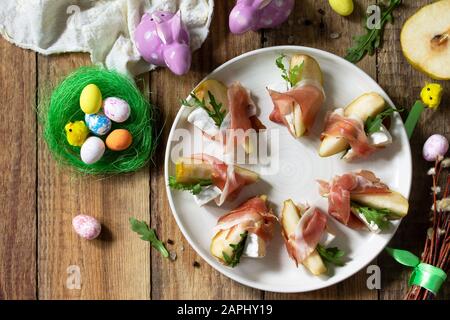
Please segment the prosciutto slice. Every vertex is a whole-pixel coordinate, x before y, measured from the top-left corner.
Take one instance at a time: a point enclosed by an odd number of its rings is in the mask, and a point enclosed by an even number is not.
[[[288,237],[284,235],[287,250],[290,257],[296,262],[297,266],[307,259],[315,250],[326,228],[327,220],[326,215],[316,208],[309,208],[302,216],[297,226],[294,234],[292,234]]]
[[[190,157],[195,160],[200,160],[208,163],[212,166],[213,170],[212,175],[212,179],[213,185],[217,186],[222,192],[220,196],[215,200],[218,206],[222,205],[226,200],[231,200],[235,198],[243,187],[250,184],[254,183],[255,181],[245,176],[241,175],[235,171],[234,165],[226,164],[222,161],[212,156],[205,154],[197,154]]]
[[[218,223],[214,230],[215,234],[216,233],[222,230],[229,230],[236,226],[240,225],[245,231],[255,234],[266,242],[272,239],[274,230],[274,226],[277,219],[273,213],[268,207],[265,200],[260,197],[254,197],[245,202],[236,209],[219,218]]]
[[[389,193],[390,191],[388,187],[378,179],[372,171],[363,170],[357,173],[349,173],[339,176],[334,177],[330,183],[319,180],[319,191],[322,196],[327,196],[329,205],[328,209],[328,213],[343,224],[351,228],[356,229],[364,228],[364,224],[351,212],[351,194],[358,194]]]
[[[286,117],[294,113],[294,109],[296,105],[300,106],[303,123],[307,130],[311,128],[320,109],[325,99],[325,95],[321,85],[317,83],[309,81],[301,81],[300,83],[288,91],[283,93],[268,89],[270,95],[274,104],[274,108],[269,118],[272,121],[281,124],[283,124],[290,129],[292,125],[287,122]],[[291,132],[294,136],[296,135]]]
[[[364,124],[362,121],[344,116],[335,111],[336,112],[328,112],[325,121],[325,129],[321,136],[322,141],[326,136],[339,137],[344,138],[350,145],[353,152],[347,159],[348,160],[356,158],[363,158],[368,156],[378,149],[370,144],[364,129]]]

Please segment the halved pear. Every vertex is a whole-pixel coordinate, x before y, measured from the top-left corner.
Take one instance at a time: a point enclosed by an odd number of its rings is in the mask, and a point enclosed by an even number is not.
[[[344,114],[347,118],[351,116],[357,118],[364,122],[370,117],[375,116],[383,111],[386,107],[386,102],[378,93],[370,92],[372,93],[367,93],[360,96],[351,102],[344,110]],[[328,157],[348,149],[349,145],[346,139],[340,137],[326,136],[322,141],[319,150],[319,155],[322,157]]]
[[[410,64],[418,70],[427,74],[432,78],[440,80],[450,80],[450,0],[442,0],[430,4],[423,7],[406,21],[402,29],[400,37],[401,45],[403,53]]]
[[[290,61],[290,69],[291,71],[294,67],[303,63],[303,69],[300,75],[301,79],[296,79],[297,81],[304,80],[309,80],[316,81],[323,86],[323,74],[319,64],[314,58],[308,55],[301,54],[293,55]]]
[[[177,182],[184,183],[196,183],[200,180],[211,179],[213,171],[213,166],[209,163],[194,159],[186,158],[180,158],[175,165],[175,177]],[[258,174],[252,171],[235,165],[234,169],[237,174],[244,177],[244,179],[250,183],[256,182],[259,178]]]
[[[302,54],[293,55],[290,61],[290,70],[303,63],[303,67],[302,72],[298,75],[299,79],[295,79],[297,82],[301,80],[311,80],[323,85],[323,75],[320,66],[316,60],[310,56]],[[294,111],[292,119],[295,132],[293,132],[295,137],[298,138],[304,135],[306,131],[300,106],[296,103],[294,106]]]
[[[233,254],[233,248],[229,245],[235,245],[239,243],[242,239],[241,235],[246,231],[244,225],[238,224],[227,230],[222,230],[215,234],[211,241],[210,250],[211,254],[222,263],[226,264],[223,257],[223,253],[227,254],[231,258]],[[260,248],[260,253],[265,256],[265,249],[266,245],[264,240],[259,237],[258,236],[258,240]],[[260,198],[267,202],[267,195],[261,195]]]
[[[194,90],[194,94],[201,100],[205,99],[206,106],[211,108],[210,104],[210,100],[208,92],[210,92],[214,97],[217,103],[221,103],[222,107],[221,111],[225,111],[228,110],[228,89],[226,85],[219,81],[214,79],[207,79],[198,85],[196,89]]]
[[[290,199],[285,201],[284,201],[282,210],[281,215],[281,220],[282,232],[285,239],[289,239],[290,235],[294,234],[297,226],[303,213],[301,208],[297,207],[293,201]],[[314,250],[312,254],[308,258],[303,261],[303,265],[314,275],[319,275],[327,272],[327,269],[322,259],[317,250]]]
[[[370,207],[376,209],[387,209],[392,215],[388,218],[393,219],[399,219],[407,215],[409,209],[409,205],[408,200],[399,193],[394,191],[389,193],[367,194],[351,194],[351,200],[356,202],[364,206]]]

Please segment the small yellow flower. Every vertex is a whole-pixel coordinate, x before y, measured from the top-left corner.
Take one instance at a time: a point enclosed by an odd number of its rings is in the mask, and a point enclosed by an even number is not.
[[[442,98],[443,90],[442,86],[440,84],[434,83],[427,83],[423,89],[422,90],[420,95],[423,103],[429,107],[431,109],[436,109],[438,108]]]

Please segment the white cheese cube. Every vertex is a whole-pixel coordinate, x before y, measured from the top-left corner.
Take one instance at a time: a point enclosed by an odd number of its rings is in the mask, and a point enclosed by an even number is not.
[[[375,224],[372,220],[369,224],[369,222],[362,213],[357,213],[357,217],[365,224],[370,231],[377,234],[381,232],[381,230],[377,224]]]

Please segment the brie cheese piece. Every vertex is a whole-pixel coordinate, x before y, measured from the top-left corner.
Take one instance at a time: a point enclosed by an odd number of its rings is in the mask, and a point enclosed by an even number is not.
[[[319,242],[322,246],[326,247],[330,245],[334,240],[336,237],[335,235],[325,230],[325,232],[323,233],[321,238]]]
[[[362,213],[357,213],[357,217],[364,223],[371,232],[377,233],[377,234],[381,232],[381,230],[378,225],[373,222],[374,221],[369,222]]]
[[[219,129],[214,121],[209,115],[206,110],[200,107],[199,107],[195,109],[188,115],[187,121],[191,123],[202,131],[208,135],[212,137],[217,135],[218,133],[219,135]]]
[[[211,201],[215,199],[222,194],[222,192],[218,187],[214,186],[210,186],[204,187],[202,191],[198,194],[197,195],[193,195],[195,202],[200,206],[202,206]]]
[[[381,125],[380,130],[380,131],[373,133],[368,136],[369,143],[372,145],[379,147],[385,146],[392,143],[392,137],[388,130],[386,129],[384,125]]]
[[[249,233],[247,237],[243,253],[243,256],[247,257],[256,258],[261,258],[265,256],[266,252],[266,248],[265,241],[259,237],[255,234],[251,233]]]

